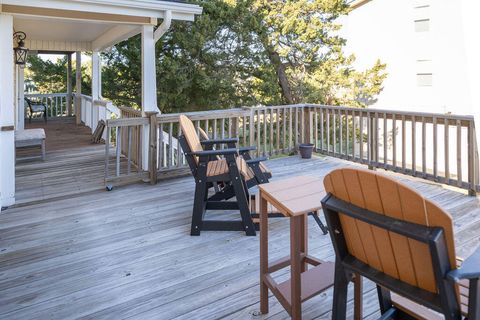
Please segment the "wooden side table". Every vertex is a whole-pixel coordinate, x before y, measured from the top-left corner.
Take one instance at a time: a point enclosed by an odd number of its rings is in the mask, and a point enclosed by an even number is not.
[[[301,176],[259,185],[260,211],[260,302],[262,315],[268,313],[268,292],[269,288],[293,319],[301,319],[301,303],[313,297],[323,291],[333,286],[335,265],[331,262],[325,262],[308,255],[307,218],[309,212],[315,212],[321,209],[321,201],[325,194],[323,183],[323,179],[313,177]],[[269,203],[284,215],[290,218],[290,256],[278,260],[269,264],[268,259],[268,218],[267,209]],[[276,283],[271,274],[288,266],[291,266],[291,278],[284,282]],[[307,265],[311,265],[314,267],[309,269]]]

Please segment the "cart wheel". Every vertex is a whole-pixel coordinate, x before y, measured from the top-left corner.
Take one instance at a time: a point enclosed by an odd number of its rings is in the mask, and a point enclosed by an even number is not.
[[[106,191],[112,191],[113,190],[113,186],[111,185],[107,185],[106,187]]]

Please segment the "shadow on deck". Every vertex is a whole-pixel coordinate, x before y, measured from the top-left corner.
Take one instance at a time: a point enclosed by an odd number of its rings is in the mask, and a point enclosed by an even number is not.
[[[7,319],[221,319],[289,319],[288,315],[274,298],[270,299],[270,314],[257,316],[259,308],[259,237],[246,237],[243,232],[203,232],[200,237],[189,237],[194,185],[192,177],[179,178],[160,182],[156,185],[138,184],[118,188],[111,192],[102,191],[82,193],[89,186],[102,185],[103,146],[89,144],[89,134],[74,134],[68,140],[65,131],[77,129],[73,123],[56,124],[52,121],[47,130],[48,161],[44,163],[27,163],[18,165],[18,173],[20,199],[33,199],[30,189],[37,183],[43,193],[38,195],[43,201],[9,209],[0,215],[0,318]],[[454,217],[458,255],[466,257],[479,243],[480,205],[477,199],[432,183],[391,173],[449,211]],[[323,176],[334,168],[353,165],[342,160],[315,156],[307,161],[293,156],[268,161],[275,180],[302,174]],[[272,260],[285,256],[289,251],[289,221],[285,219],[272,219],[270,226],[270,256]],[[304,303],[303,308],[304,319],[331,319],[332,289]],[[333,250],[329,236],[324,236],[312,220],[309,224],[309,251],[319,259],[333,260]],[[364,287],[364,315],[367,320],[379,315],[375,287],[367,281]],[[55,199],[45,200],[48,195],[56,192],[73,195]],[[349,300],[349,318],[353,317],[353,302]],[[288,270],[278,272],[277,278],[286,278]],[[77,140],[78,149],[70,144]],[[219,213],[224,218],[228,213]],[[67,130],[57,130],[60,126]]]
[[[69,196],[85,192],[103,189],[105,146],[101,144],[91,144],[91,129],[82,125],[76,126],[74,117],[70,118],[54,118],[45,123],[40,120],[35,120],[31,123],[26,122],[26,128],[44,128],[46,135],[46,161],[44,162],[39,159],[31,160],[18,160],[16,167],[16,199],[18,205],[55,198]],[[17,151],[17,157],[26,155],[31,156],[39,153],[38,148],[30,148]]]

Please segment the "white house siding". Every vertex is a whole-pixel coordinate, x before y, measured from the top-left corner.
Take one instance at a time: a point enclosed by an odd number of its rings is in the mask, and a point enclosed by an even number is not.
[[[342,20],[343,26],[341,34],[347,40],[346,53],[354,53],[357,58],[355,68],[364,69],[371,67],[378,58],[387,65],[388,78],[384,81],[384,88],[375,104],[369,108],[439,113],[470,114],[474,115],[478,112],[471,94],[471,88],[475,88],[472,82],[473,77],[468,73],[473,64],[468,62],[466,48],[476,41],[477,32],[465,33],[465,21],[473,18],[465,15],[469,10],[463,9],[470,0],[410,0],[406,1],[372,0],[354,10]],[[456,172],[456,128],[451,126],[449,144],[450,172]],[[465,176],[467,165],[467,130],[462,130],[462,166]],[[444,155],[444,143],[438,143],[439,171],[445,167]],[[427,124],[426,133],[427,146],[431,146],[433,142],[433,126]],[[426,153],[427,166],[430,170],[433,165],[433,152]],[[417,147],[421,142],[421,123],[416,126],[417,138]],[[438,127],[438,135],[442,140],[444,136],[443,125]],[[416,149],[417,166],[421,156],[421,148]],[[412,159],[412,151],[407,147],[406,154],[407,159]],[[406,141],[412,141],[410,126],[406,136]],[[388,145],[390,158],[392,153],[392,146]],[[401,154],[399,143],[396,155]],[[387,124],[392,127],[391,121]]]

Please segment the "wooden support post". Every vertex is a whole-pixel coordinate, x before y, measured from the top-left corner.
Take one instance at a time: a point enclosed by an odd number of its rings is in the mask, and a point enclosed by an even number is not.
[[[81,110],[81,106],[82,100],[81,96],[82,92],[82,86],[81,81],[82,83],[81,56],[81,52],[76,52],[76,92],[75,107],[75,111],[76,123],[77,125],[81,124],[81,117],[82,119]]]
[[[478,172],[476,172],[476,161],[478,161],[477,157],[476,142],[476,137],[474,125],[473,121],[469,123],[468,132],[468,172],[469,194],[471,196],[477,196],[476,186],[478,183],[477,179],[478,175]]]
[[[13,29],[13,16],[6,14],[0,13],[0,108],[0,144],[1,148],[0,155],[0,208],[15,204],[15,154],[14,131],[15,120],[14,99],[14,76],[13,43],[12,39]]]
[[[24,68],[18,67],[16,68],[17,72],[17,117],[16,130],[23,130],[24,128],[25,116],[24,83]]]
[[[150,131],[149,136],[149,167],[148,165],[149,170],[150,184],[155,185],[157,182],[157,164],[158,160],[157,155],[157,116],[158,112],[146,112],[145,114],[149,119],[150,123],[149,127]]]
[[[67,114],[68,116],[72,116],[73,112],[72,107],[72,58],[70,53],[68,54],[67,55],[67,91],[66,104],[67,104],[66,108]]]

